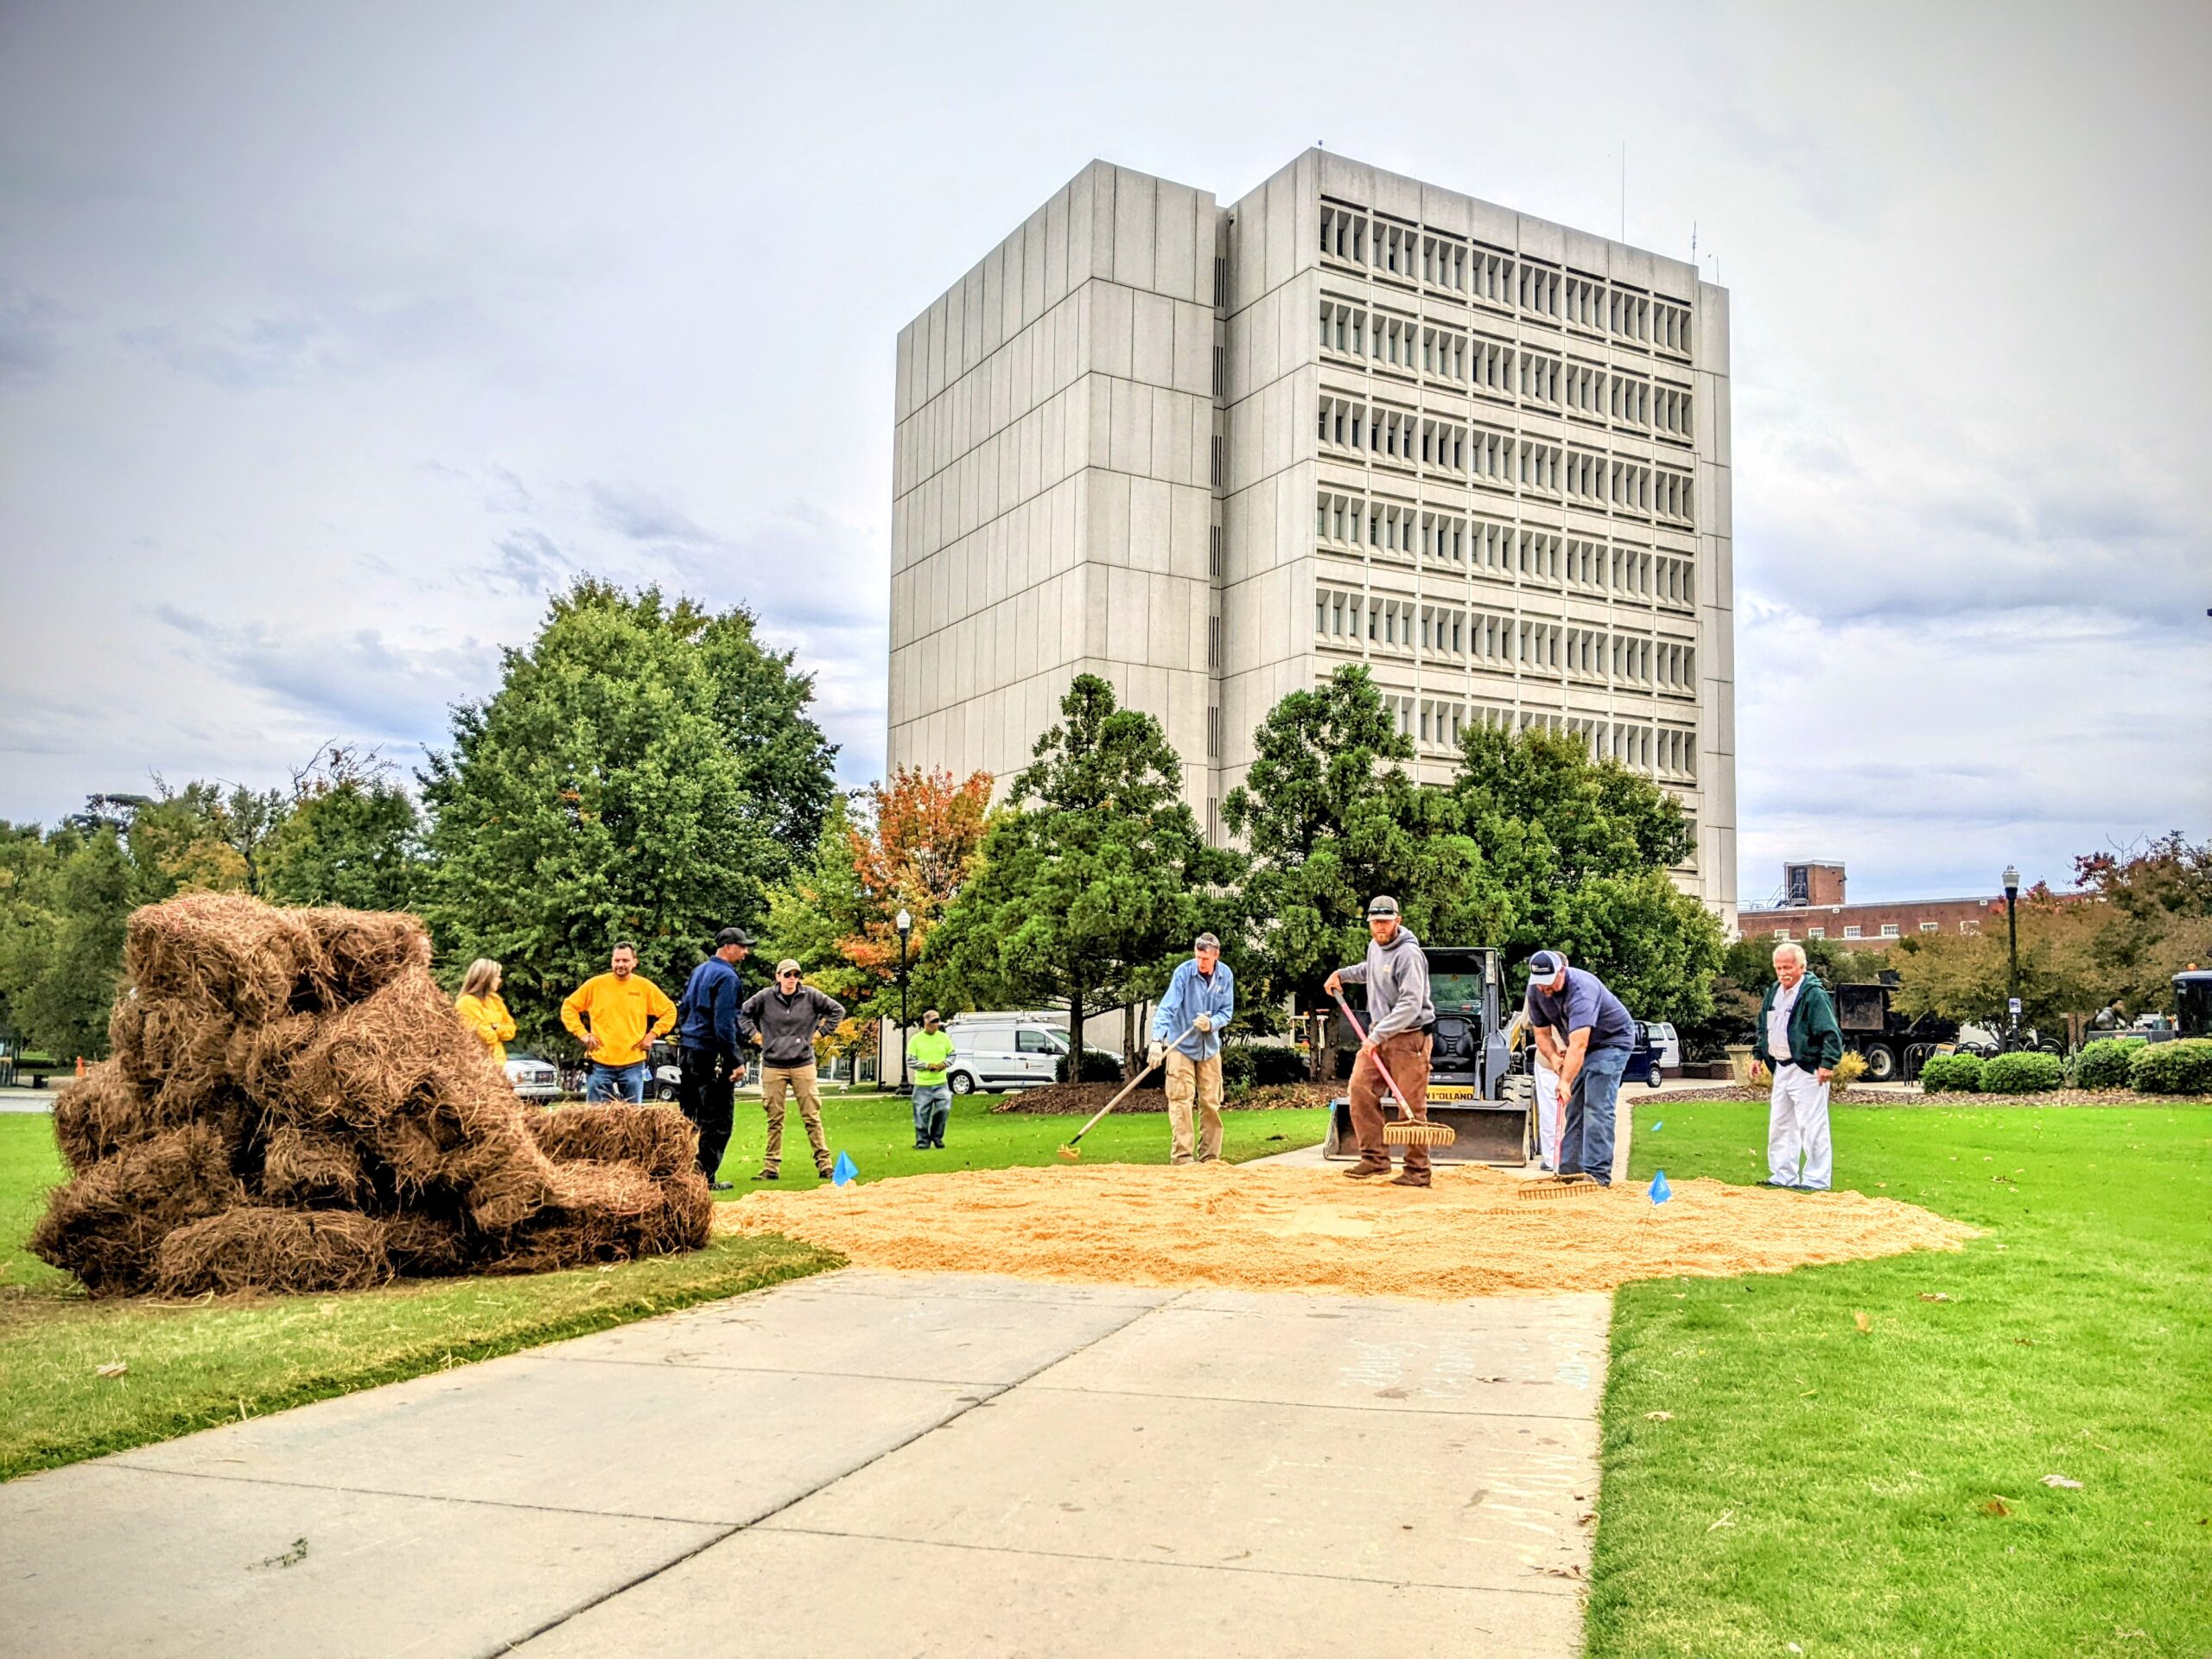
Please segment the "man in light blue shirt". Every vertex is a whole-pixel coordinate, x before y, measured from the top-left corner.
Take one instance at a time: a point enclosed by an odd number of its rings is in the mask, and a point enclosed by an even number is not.
[[[1157,1065],[1164,1055],[1166,1066],[1166,1090],[1173,1140],[1172,1162],[1181,1164],[1218,1160],[1222,1140],[1222,1032],[1234,1014],[1234,983],[1232,971],[1220,961],[1219,940],[1209,931],[1196,938],[1193,959],[1179,966],[1155,1011],[1151,1027],[1151,1059]],[[1193,1103],[1203,1122],[1194,1138]]]

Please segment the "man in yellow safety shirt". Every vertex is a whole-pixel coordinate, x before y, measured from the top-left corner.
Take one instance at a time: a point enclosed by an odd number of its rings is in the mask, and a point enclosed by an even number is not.
[[[563,1024],[582,1041],[591,1065],[585,1090],[587,1102],[605,1102],[620,1098],[642,1105],[650,1069],[647,1056],[651,1043],[674,1028],[678,1015],[675,1005],[658,988],[636,973],[636,947],[625,941],[613,947],[609,972],[592,977],[566,999],[562,1007]]]

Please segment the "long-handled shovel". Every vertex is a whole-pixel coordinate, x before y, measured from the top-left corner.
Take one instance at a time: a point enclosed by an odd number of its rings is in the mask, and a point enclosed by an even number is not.
[[[1434,1124],[1414,1118],[1410,1104],[1382,1059],[1379,1048],[1372,1051],[1372,1058],[1403,1116],[1400,1120],[1384,1124],[1382,1138],[1389,1145],[1449,1146],[1457,1139],[1457,1132],[1448,1124]],[[1338,992],[1334,998],[1363,1046],[1367,1041],[1367,1033]]]
[[[1160,1062],[1149,1062],[1103,1107],[1085,1123],[1071,1141],[1058,1148],[1058,1155],[1064,1160],[1073,1163],[1080,1160],[1079,1142],[1094,1127],[1133,1092],[1156,1067]],[[1195,1029],[1195,1021],[1163,1049],[1163,1061],[1166,1051],[1173,1049]]]

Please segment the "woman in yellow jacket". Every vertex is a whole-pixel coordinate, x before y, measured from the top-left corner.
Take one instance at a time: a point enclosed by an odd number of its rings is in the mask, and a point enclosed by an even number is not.
[[[515,1037],[516,1027],[499,992],[502,969],[498,961],[481,957],[471,963],[454,1006],[465,1027],[484,1044],[493,1064],[503,1067],[505,1058],[505,1042]]]

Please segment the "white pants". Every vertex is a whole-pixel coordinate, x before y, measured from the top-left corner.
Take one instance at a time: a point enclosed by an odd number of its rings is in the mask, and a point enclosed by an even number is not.
[[[1832,1179],[1832,1155],[1828,1110],[1830,1085],[1815,1080],[1814,1072],[1794,1066],[1777,1066],[1773,1071],[1768,1153],[1770,1180],[1776,1184],[1826,1192]]]
[[[1560,1105],[1557,1075],[1540,1065],[1533,1067],[1538,1114],[1539,1143],[1538,1162],[1546,1169],[1556,1168],[1558,1143],[1560,1129]]]

